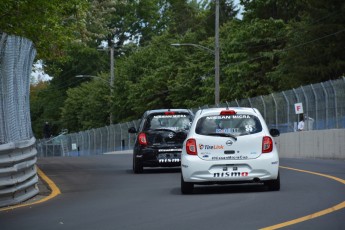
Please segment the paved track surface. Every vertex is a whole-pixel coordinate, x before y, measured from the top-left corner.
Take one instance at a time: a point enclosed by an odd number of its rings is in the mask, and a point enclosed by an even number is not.
[[[85,157],[43,158],[39,159],[38,165],[47,176],[57,184],[63,194],[43,203],[7,211],[0,211],[0,230],[79,230],[148,229],[152,230],[159,229],[165,230],[170,229],[224,230],[229,229],[259,229],[288,221],[321,211],[334,206],[345,201],[345,185],[334,180],[320,176],[281,168],[281,176],[282,186],[280,192],[270,192],[263,186],[252,185],[248,186],[237,185],[225,186],[197,186],[193,195],[180,195],[180,168],[150,169],[139,175],[133,174],[131,170],[131,154],[112,154],[97,156]],[[345,180],[345,161],[290,159],[281,159],[281,166],[296,168],[330,175]],[[345,207],[323,216],[285,227],[284,229],[333,229],[345,230]]]

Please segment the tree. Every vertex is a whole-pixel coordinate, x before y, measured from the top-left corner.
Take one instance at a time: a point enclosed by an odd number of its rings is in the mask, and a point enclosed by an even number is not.
[[[220,0],[219,3],[219,27],[235,18],[238,14],[239,10],[235,5],[233,0]],[[211,33],[209,33],[209,36],[214,36],[215,30],[215,1],[210,1],[206,15],[207,26],[209,29],[207,30]]]
[[[275,70],[271,74],[272,78],[279,76],[280,80],[281,88],[286,89],[293,87],[297,87],[301,85],[310,84],[340,78],[345,72],[345,53],[342,51],[345,44],[345,5],[343,1],[333,1],[315,0],[310,2],[300,11],[302,16],[300,21],[290,22],[287,44],[284,50],[280,55],[281,56],[279,64]]]
[[[88,129],[100,127],[104,126],[109,121],[110,101],[110,95],[108,85],[104,84],[105,83],[97,78],[89,82],[83,82],[80,86],[73,88],[67,89],[67,98],[64,103],[62,110],[62,126],[70,131],[75,132]]]
[[[251,97],[268,94],[279,89],[281,79],[277,78],[269,77],[268,73],[274,70],[279,61],[278,51],[284,48],[286,40],[286,24],[281,20],[268,19],[270,20],[255,19],[249,22],[233,21],[225,25],[221,30],[222,37],[221,44],[221,54],[222,60],[221,73],[221,98],[231,101],[231,100]],[[232,33],[227,33],[229,27]]]
[[[283,22],[288,22],[292,20],[300,20],[300,12],[306,7],[307,1],[303,0],[291,0],[287,1],[283,0],[254,0],[256,1],[248,0],[240,0],[241,5],[244,6],[244,20],[263,19],[271,19],[269,18],[277,19],[281,19],[285,21]]]
[[[99,45],[103,40],[107,41],[109,46],[113,44],[119,49],[121,49],[125,43],[131,42],[137,44],[143,44],[151,39],[152,36],[162,32],[166,26],[165,11],[165,0],[159,0],[133,1],[95,0],[90,0],[90,8],[87,14],[85,31],[83,32],[85,40],[90,41],[95,40]]]
[[[150,45],[140,48],[130,56],[121,61],[124,65],[117,68],[119,72],[115,81],[116,91],[115,99],[117,104],[116,108],[118,119],[126,117],[117,112],[122,111],[129,116],[142,114],[145,110],[159,107],[166,108],[171,107],[171,101],[167,100],[168,91],[167,82],[170,77],[174,76],[175,71],[171,62],[169,51],[172,49],[166,36],[161,36],[153,39]],[[123,100],[122,102],[119,102],[119,98]],[[124,93],[123,89],[125,89],[125,94]]]
[[[52,1],[38,0],[31,1],[25,0],[20,1],[14,0],[2,0],[0,3],[0,27],[2,31],[8,34],[25,37],[34,42],[38,52],[38,59],[47,59],[62,58],[64,55],[64,49],[72,42],[76,39],[75,33],[82,25],[83,18],[78,18],[77,15],[82,15],[87,8],[88,4],[83,0],[72,0],[68,1],[62,0],[50,0]]]

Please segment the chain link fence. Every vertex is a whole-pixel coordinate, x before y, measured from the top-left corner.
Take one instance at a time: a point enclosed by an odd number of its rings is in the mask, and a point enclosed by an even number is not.
[[[269,127],[279,129],[281,133],[296,132],[299,118],[295,111],[295,103],[302,103],[304,112],[305,126],[305,130],[316,130],[345,128],[345,76],[340,79],[321,83],[304,86],[294,89],[268,95],[231,101],[218,105],[218,107],[255,107],[261,112]],[[38,150],[38,155],[43,157],[48,156],[80,156],[95,155],[115,151],[132,149],[135,140],[135,136],[127,132],[129,127],[138,127],[139,120],[130,122],[108,126],[101,128],[70,134],[63,133],[55,138],[38,140],[36,146]],[[216,107],[207,105],[196,109],[191,109],[195,112],[199,109],[211,107]]]
[[[132,149],[135,139],[135,135],[127,133],[130,127],[138,127],[140,120],[136,120],[130,122],[107,126],[101,128],[93,129],[76,133],[67,134],[64,132],[57,136],[49,139],[45,139],[37,140],[36,147],[38,151],[38,156],[42,157],[55,156],[82,156],[97,155],[115,151],[127,150]]]
[[[0,207],[19,203],[36,195],[39,192],[36,186],[38,179],[36,170],[37,152],[35,146],[35,139],[32,131],[31,124],[29,94],[30,76],[36,51],[31,41],[20,37],[8,35],[0,32]]]

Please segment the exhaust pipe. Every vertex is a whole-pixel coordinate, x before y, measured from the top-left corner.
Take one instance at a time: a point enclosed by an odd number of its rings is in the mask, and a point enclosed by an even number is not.
[[[255,183],[259,183],[260,181],[260,179],[258,178],[254,178],[253,181]]]

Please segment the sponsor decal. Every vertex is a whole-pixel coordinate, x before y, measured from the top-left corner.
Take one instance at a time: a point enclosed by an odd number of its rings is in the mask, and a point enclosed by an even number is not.
[[[213,177],[217,178],[218,177],[246,177],[250,174],[247,172],[221,172],[217,173],[213,173]]]
[[[239,114],[235,115],[231,115],[217,116],[211,116],[205,118],[211,120],[226,119],[241,119],[250,118],[250,116],[248,115]]]
[[[222,156],[220,157],[212,157],[212,160],[245,160],[249,158],[246,156]]]
[[[180,159],[159,159],[159,163],[173,163],[180,162]]]
[[[226,145],[229,146],[230,146],[234,143],[230,140],[228,140],[227,142],[226,140]]]
[[[206,152],[202,152],[199,154],[204,155],[210,155],[212,153]]]
[[[239,128],[225,128],[223,129],[216,129],[216,133],[227,133],[229,134],[240,133]]]
[[[160,119],[164,118],[162,119],[167,118],[180,118],[187,117],[187,115],[181,114],[177,114],[175,115],[155,115],[154,118]]]
[[[180,129],[179,127],[161,127],[165,129],[169,129],[175,131],[176,131]]]
[[[205,149],[211,150],[224,149],[224,146],[222,145],[207,145],[199,144],[199,148],[200,150]]]
[[[183,150],[181,149],[158,149],[158,152],[180,152]]]

